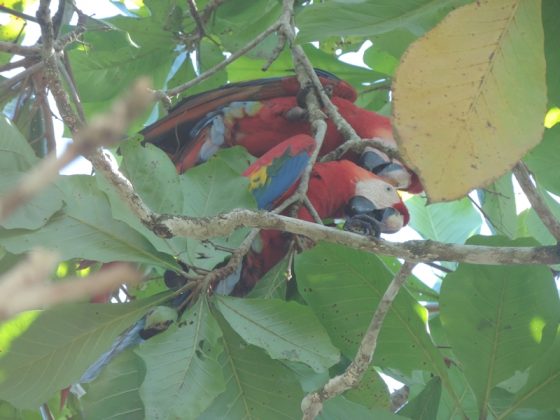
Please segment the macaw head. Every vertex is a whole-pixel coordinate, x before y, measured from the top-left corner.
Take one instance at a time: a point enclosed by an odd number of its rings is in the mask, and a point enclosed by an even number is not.
[[[358,233],[378,236],[382,233],[395,233],[409,222],[409,212],[399,196],[396,186],[391,181],[379,176],[348,161],[341,161],[350,174],[353,187],[351,196],[347,196],[343,211],[343,215],[346,220],[345,229]]]

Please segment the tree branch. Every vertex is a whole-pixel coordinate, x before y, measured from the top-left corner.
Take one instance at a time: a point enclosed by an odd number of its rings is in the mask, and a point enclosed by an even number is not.
[[[412,271],[415,264],[405,261],[401,268],[389,285],[380,301],[368,327],[363,337],[355,357],[343,374],[330,379],[320,390],[309,394],[304,398],[301,405],[303,413],[303,420],[312,420],[321,412],[324,402],[335,397],[352,388],[356,387],[367,370],[372,360],[377,344],[378,337],[385,317],[389,310],[401,287]]]
[[[2,5],[0,5],[0,12],[4,12],[12,15],[25,20],[37,23],[37,21],[36,17],[18,11],[7,7]]]
[[[424,240],[414,240],[398,243],[361,235],[281,215],[272,214],[262,211],[254,211],[241,209],[213,217],[192,218],[185,216],[159,215],[148,210],[140,220],[149,228],[162,237],[185,236],[197,239],[207,239],[231,234],[236,229],[242,227],[254,227],[278,230],[305,236],[316,242],[323,241],[340,244],[371,253],[388,255],[416,262],[429,261],[451,261],[489,265],[530,264],[556,264],[560,262],[560,252],[558,246],[520,247],[497,247],[453,244]]]
[[[543,197],[538,191],[532,181],[528,169],[524,163],[520,162],[513,168],[513,172],[521,187],[535,211],[545,226],[556,240],[560,242],[560,224],[548,206]]]
[[[0,41],[0,52],[2,52],[19,55],[27,57],[32,56],[36,56],[40,54],[41,48],[34,46],[22,46],[18,44],[12,42]]]
[[[122,283],[133,284],[138,283],[142,277],[140,273],[127,264],[118,264],[89,276],[85,279],[76,277],[68,279],[63,282],[49,283],[47,279],[56,266],[58,257],[55,252],[43,250],[35,250],[30,253],[27,258],[18,264],[0,278],[0,321],[6,320],[18,313],[29,310],[44,308],[65,302],[70,302],[112,291],[119,287]]]

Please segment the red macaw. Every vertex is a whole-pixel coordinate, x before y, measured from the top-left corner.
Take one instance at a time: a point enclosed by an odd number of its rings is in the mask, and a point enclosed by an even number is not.
[[[259,157],[287,138],[299,134],[311,134],[305,111],[298,103],[299,84],[295,77],[266,79],[232,84],[185,99],[164,118],[141,131],[146,140],[153,142],[170,154],[180,172],[209,159],[219,148],[242,144],[254,156]],[[390,121],[387,117],[360,108],[353,104],[357,94],[349,84],[326,72],[319,72],[321,82],[333,95],[332,100],[341,114],[354,128],[361,138],[378,138],[390,146],[396,146]],[[369,148],[359,156],[352,154],[345,156],[367,169],[393,181],[398,188],[414,193],[421,192],[422,188],[416,175],[402,164],[374,148]],[[334,124],[329,119],[326,136],[320,154],[331,152],[344,141]]]
[[[381,233],[395,233],[408,223],[409,214],[395,187],[383,178],[368,171],[347,160],[314,164],[312,171],[307,195],[311,203],[321,218],[345,218],[345,229],[377,236]],[[251,165],[244,173],[250,180],[249,188],[255,195],[260,208],[269,208],[279,204],[293,193],[298,184],[298,180],[306,165],[297,164],[304,159],[308,162],[315,142],[310,136],[298,135],[272,149]],[[215,288],[216,293],[243,295],[253,287],[260,278],[286,255],[290,241],[288,235],[279,231],[263,230],[253,244],[241,267],[237,272],[220,282]],[[292,185],[285,181],[284,172],[268,172],[272,169],[280,166],[293,168]],[[303,220],[314,221],[307,208],[302,206],[298,212],[297,217]],[[274,180],[274,174],[279,174],[285,191],[279,189],[280,184]],[[290,150],[304,150],[298,154],[289,153]],[[268,188],[273,190],[270,194]]]

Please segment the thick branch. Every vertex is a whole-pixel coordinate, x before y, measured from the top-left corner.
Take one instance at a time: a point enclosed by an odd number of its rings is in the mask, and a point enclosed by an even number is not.
[[[22,46],[18,44],[4,41],[0,41],[0,52],[15,54],[25,56],[36,56],[41,52],[40,48],[33,46]]]
[[[556,240],[560,242],[560,224],[548,206],[543,197],[537,190],[531,179],[528,169],[524,163],[520,162],[513,169],[513,173],[532,206],[535,211],[545,226]]]
[[[556,264],[560,262],[560,254],[558,246],[522,247],[497,247],[451,244],[425,240],[416,240],[396,243],[352,233],[285,216],[258,211],[242,210],[235,210],[226,214],[213,217],[191,218],[184,216],[159,215],[149,212],[142,220],[148,227],[163,237],[184,236],[200,239],[229,235],[236,229],[242,227],[254,227],[284,231],[305,236],[316,242],[323,241],[340,244],[372,253],[388,255],[416,262],[427,261],[453,261],[477,264],[494,265],[523,264]]]
[[[343,374],[330,379],[320,390],[309,394],[303,399],[301,406],[304,414],[303,420],[312,420],[321,412],[324,402],[335,397],[352,388],[356,387],[367,370],[372,360],[377,345],[377,341],[384,319],[388,312],[401,287],[412,271],[414,264],[405,261],[401,268],[389,285],[380,301],[358,349],[355,357]]]

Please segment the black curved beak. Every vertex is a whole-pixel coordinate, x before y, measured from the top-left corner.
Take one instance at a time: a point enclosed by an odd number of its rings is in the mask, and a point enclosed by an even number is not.
[[[391,207],[379,209],[368,199],[363,196],[355,196],[346,204],[345,212],[347,219],[343,229],[367,236],[379,237],[381,233],[393,233],[399,230],[404,223],[402,214],[396,209]]]

